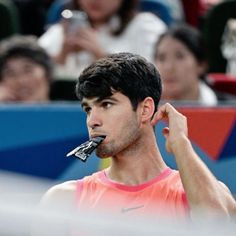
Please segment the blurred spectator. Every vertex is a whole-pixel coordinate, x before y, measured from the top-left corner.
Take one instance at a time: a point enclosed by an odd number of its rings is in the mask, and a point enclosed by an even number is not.
[[[96,59],[100,58],[107,54],[124,51],[140,54],[150,60],[152,59],[152,53],[155,41],[166,29],[166,25],[158,18],[152,14],[148,13],[137,13],[138,5],[139,1],[137,0],[74,0],[71,9],[81,10],[87,13],[89,26],[83,27],[77,27],[73,32],[69,32],[69,21],[61,22],[50,27],[46,33],[40,37],[39,42],[42,47],[44,47],[54,60],[56,64],[56,69],[55,73],[56,77],[69,78],[73,80],[77,78],[82,69]]]
[[[50,85],[51,77],[52,64],[50,58],[43,48],[38,45],[36,37],[32,36],[24,36],[16,35],[1,41],[0,48],[0,102],[21,102],[26,103],[41,102],[45,102],[49,100]]]
[[[236,79],[236,19],[232,18],[231,18],[227,21],[224,32],[222,36],[222,44],[221,46],[222,54],[225,58],[227,61],[226,72],[227,74],[235,76]]]
[[[171,28],[160,37],[156,45],[155,58],[156,64],[161,74],[163,81],[163,94],[162,99],[168,101],[195,102],[202,105],[216,105],[219,99],[224,100],[230,97],[227,95],[217,94],[206,84],[204,80],[207,70],[207,65],[204,44],[200,32],[196,29],[187,25],[179,25]]]
[[[231,18],[236,18],[236,0],[225,0],[213,6],[208,12],[205,16],[203,28],[202,30],[206,44],[208,52],[209,72],[214,73],[226,73],[227,59],[231,60],[231,55],[230,55],[233,51],[231,46],[233,46],[231,40],[235,37],[231,37],[231,32],[234,32],[233,28],[231,28],[231,24],[227,25],[229,24]],[[229,42],[231,45],[228,45]],[[227,47],[230,46],[230,48]]]

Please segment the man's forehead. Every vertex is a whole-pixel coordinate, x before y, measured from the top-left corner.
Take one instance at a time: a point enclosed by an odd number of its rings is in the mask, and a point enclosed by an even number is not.
[[[114,93],[110,96],[104,97],[105,98],[95,97],[91,97],[89,98],[85,97],[81,100],[81,104],[82,106],[85,105],[97,103],[102,101],[106,99],[112,99],[117,100],[116,97],[120,95],[118,94],[122,94],[120,92],[116,92]]]
[[[84,97],[81,102],[82,105],[86,104],[95,103],[99,101],[99,97],[95,97],[89,98]]]

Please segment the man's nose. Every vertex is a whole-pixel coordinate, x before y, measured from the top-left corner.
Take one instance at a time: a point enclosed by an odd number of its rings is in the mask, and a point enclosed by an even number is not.
[[[98,127],[102,125],[102,123],[101,112],[100,114],[97,108],[91,108],[90,112],[87,116],[87,123],[88,127],[94,129],[92,128]]]

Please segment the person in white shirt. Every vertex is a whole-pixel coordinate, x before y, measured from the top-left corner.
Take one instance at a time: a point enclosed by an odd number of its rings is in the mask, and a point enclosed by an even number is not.
[[[39,44],[53,57],[55,64],[55,78],[70,78],[73,80],[77,78],[82,70],[94,61],[110,53],[125,52],[130,52],[139,54],[152,61],[152,54],[155,42],[159,35],[166,31],[166,26],[164,22],[156,16],[150,13],[138,13],[138,0],[131,0],[127,1],[121,0],[76,0],[77,8],[87,14],[89,26],[83,27],[79,27],[73,32],[69,32],[68,27],[68,22],[62,22],[52,25],[39,39]]]

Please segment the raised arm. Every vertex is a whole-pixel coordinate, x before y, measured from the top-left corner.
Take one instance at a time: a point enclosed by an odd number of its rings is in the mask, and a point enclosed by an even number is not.
[[[167,119],[169,126],[163,129],[163,133],[166,139],[166,150],[174,155],[180,174],[183,185],[185,190],[192,214],[199,213],[203,213],[209,215],[231,215],[236,214],[236,203],[228,188],[223,183],[219,182],[196,153],[194,150],[188,137],[187,118],[177,111],[173,106],[167,103],[161,106],[152,121],[153,125],[163,119]]]

